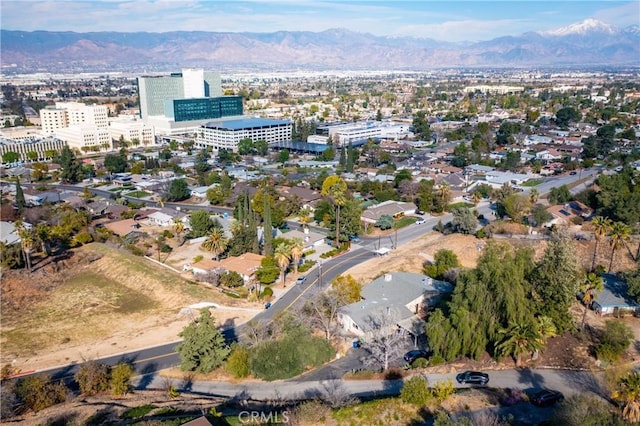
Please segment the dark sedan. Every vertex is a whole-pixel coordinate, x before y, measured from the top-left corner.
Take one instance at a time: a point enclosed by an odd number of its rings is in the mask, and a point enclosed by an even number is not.
[[[404,360],[409,364],[411,364],[416,360],[420,358],[428,359],[430,355],[430,353],[424,350],[411,350],[404,355]]]
[[[564,399],[562,392],[551,390],[541,390],[531,395],[530,399],[531,403],[537,406],[541,407],[545,407],[553,405],[558,402]]]
[[[456,380],[461,384],[472,384],[485,385],[489,382],[489,378],[488,374],[480,372],[472,371],[466,371],[461,373],[456,376]]]

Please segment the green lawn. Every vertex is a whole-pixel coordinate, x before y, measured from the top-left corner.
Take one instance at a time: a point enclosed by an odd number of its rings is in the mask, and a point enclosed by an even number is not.
[[[394,221],[394,229],[398,229],[414,224],[418,218],[414,217],[408,216],[404,216]]]
[[[126,194],[125,195],[136,198],[143,198],[151,195],[152,194],[144,191],[134,191]]]
[[[453,203],[447,206],[447,211],[451,212],[453,209],[458,208],[474,208],[474,205],[470,203],[463,202],[459,202],[457,203]]]
[[[526,187],[533,187],[543,183],[543,180],[541,179],[531,179],[521,184],[521,186]]]

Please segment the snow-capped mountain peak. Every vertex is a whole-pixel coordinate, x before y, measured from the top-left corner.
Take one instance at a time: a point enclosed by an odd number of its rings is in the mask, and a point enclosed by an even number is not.
[[[549,31],[541,32],[542,35],[558,36],[577,35],[586,35],[590,33],[603,33],[612,35],[616,33],[616,29],[610,25],[594,19],[589,18],[579,23],[572,24],[568,26]]]

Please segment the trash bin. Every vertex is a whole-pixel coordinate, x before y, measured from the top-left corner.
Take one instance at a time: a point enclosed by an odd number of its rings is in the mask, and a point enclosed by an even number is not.
[[[359,348],[360,346],[360,342],[357,340],[356,340],[352,342],[353,348]]]
[[[265,309],[269,309],[271,307],[271,303],[269,302],[268,301],[265,305]]]

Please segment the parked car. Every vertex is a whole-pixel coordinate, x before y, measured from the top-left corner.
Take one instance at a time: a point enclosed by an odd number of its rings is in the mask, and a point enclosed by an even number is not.
[[[545,407],[553,405],[557,402],[562,400],[565,398],[561,392],[553,390],[546,389],[537,392],[531,395],[530,398],[531,403],[537,406],[541,407]]]
[[[461,373],[456,376],[456,380],[461,384],[474,384],[485,385],[489,382],[489,378],[488,374],[480,372],[474,371],[466,371]]]
[[[420,358],[428,359],[430,357],[431,353],[427,351],[423,350],[411,350],[404,355],[404,360],[409,364],[411,364],[416,360]]]
[[[350,237],[349,235],[349,240],[352,242],[356,243],[360,242],[360,238],[356,235],[351,235]]]
[[[419,219],[414,223],[417,225],[424,224],[425,222],[425,220],[423,219]]]
[[[296,283],[297,284],[304,284],[302,283],[306,282],[306,276],[301,276],[297,278]]]
[[[415,214],[420,215],[424,215],[425,213],[425,212],[418,209],[416,209],[415,212]]]

